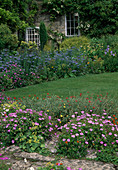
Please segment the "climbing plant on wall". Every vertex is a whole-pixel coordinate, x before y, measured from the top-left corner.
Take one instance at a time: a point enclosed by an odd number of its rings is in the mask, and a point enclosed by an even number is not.
[[[61,1],[53,0],[44,0],[43,2],[42,9],[42,13],[45,13],[50,14],[50,19],[53,21],[59,16],[70,13],[77,13],[78,11],[80,20],[79,23],[79,28],[82,34],[84,35],[88,35],[92,37],[97,36],[95,37],[100,37],[101,35],[110,34],[114,34],[117,32],[118,24],[118,12],[117,14],[118,8],[118,4],[116,0],[59,0]]]

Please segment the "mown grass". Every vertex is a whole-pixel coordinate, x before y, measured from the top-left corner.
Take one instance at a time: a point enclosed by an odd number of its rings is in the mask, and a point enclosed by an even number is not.
[[[105,95],[107,93],[109,94],[111,98],[118,99],[118,72],[113,72],[115,73],[111,73],[93,74],[87,74],[87,75],[74,78],[59,79],[59,80],[54,81],[46,82],[39,84],[16,89],[8,91],[5,92],[6,95],[12,97],[16,97],[23,98],[21,97],[31,95],[32,97],[35,93],[37,97],[45,97],[45,94],[48,93],[52,95],[57,95],[61,97],[63,99],[70,96],[77,96],[81,93],[83,93],[83,95],[86,95],[86,92],[89,92],[91,94],[101,94]]]

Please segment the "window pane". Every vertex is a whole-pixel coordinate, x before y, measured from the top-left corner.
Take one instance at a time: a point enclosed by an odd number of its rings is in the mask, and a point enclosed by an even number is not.
[[[74,27],[74,21],[72,19],[71,23],[71,27]]]
[[[67,29],[67,35],[70,35],[70,29]]]
[[[71,28],[71,35],[74,35],[74,28]]]
[[[67,21],[67,28],[70,27],[70,21]]]
[[[75,29],[75,35],[78,35],[78,29]]]

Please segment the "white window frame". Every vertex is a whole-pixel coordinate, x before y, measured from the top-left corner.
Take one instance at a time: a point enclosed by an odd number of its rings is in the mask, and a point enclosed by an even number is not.
[[[34,30],[39,29],[39,27],[31,28],[33,27],[29,27],[27,28],[26,29],[26,38],[25,36],[26,42],[27,42],[31,41],[36,43],[38,47],[40,44],[40,40],[39,33],[38,33]],[[29,34],[29,30],[32,30],[32,34]],[[37,37],[34,37],[34,33],[36,36]],[[30,36],[29,37],[29,35],[30,35]]]
[[[67,16],[65,14],[65,36],[69,37],[76,36],[80,36],[80,30],[78,28],[78,34],[75,34],[75,28],[76,30],[75,23],[75,19],[73,20],[74,24],[74,28],[73,26],[74,30],[74,34],[71,34],[71,27],[72,29],[71,24],[71,20],[68,20],[70,23],[70,28],[69,26],[70,30],[70,35],[67,34],[67,28],[68,30],[67,26]],[[78,17],[78,27],[79,25],[79,14],[77,13],[73,14],[69,14],[69,15],[73,15]]]

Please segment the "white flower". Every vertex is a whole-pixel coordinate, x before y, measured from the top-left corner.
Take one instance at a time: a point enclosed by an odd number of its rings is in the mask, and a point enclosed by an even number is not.
[[[6,112],[10,111],[8,110],[10,109],[6,109]]]
[[[25,157],[24,161],[26,164],[27,161]]]
[[[32,168],[31,166],[29,170],[34,170],[33,166]]]

